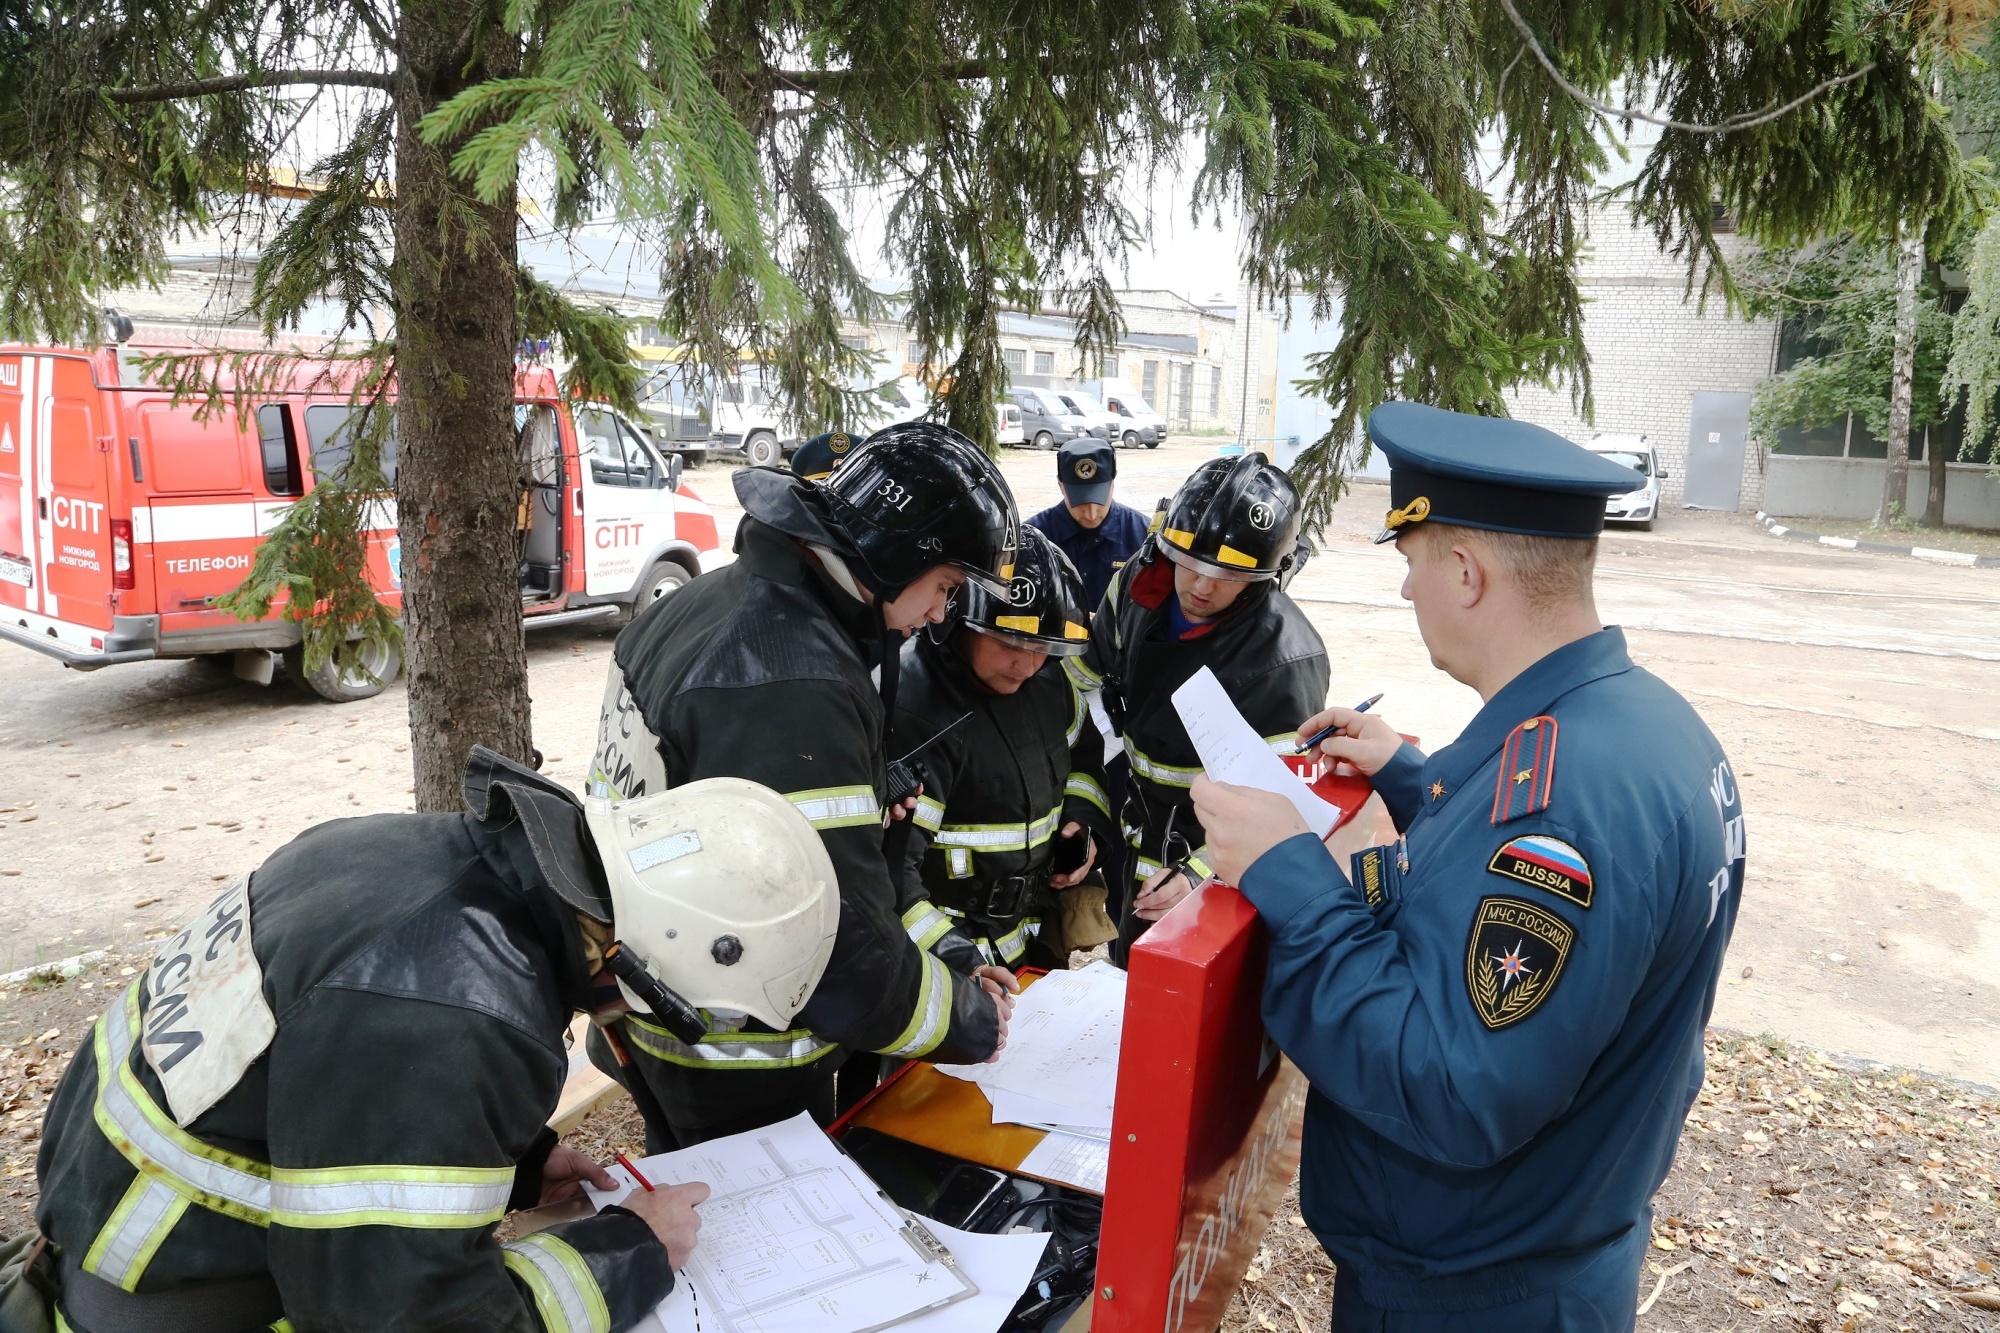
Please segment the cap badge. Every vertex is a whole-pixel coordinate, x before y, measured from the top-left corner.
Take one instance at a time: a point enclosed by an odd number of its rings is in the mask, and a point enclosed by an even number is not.
[[[1095,460],[1088,458],[1079,458],[1073,462],[1073,471],[1077,480],[1086,482],[1094,479],[1098,472],[1098,465]]]
[[[844,454],[851,446],[851,441],[848,435],[836,432],[829,438],[829,449],[837,455]]]
[[[1431,511],[1431,503],[1427,496],[1418,496],[1401,508],[1389,511],[1385,518],[1385,528],[1392,531],[1406,525],[1419,523],[1428,518]]]
[[[1259,531],[1269,531],[1276,523],[1276,513],[1270,504],[1261,501],[1253,504],[1249,511],[1248,518],[1252,526]]]

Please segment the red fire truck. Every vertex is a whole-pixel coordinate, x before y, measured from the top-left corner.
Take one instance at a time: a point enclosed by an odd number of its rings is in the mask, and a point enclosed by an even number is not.
[[[372,695],[401,671],[391,652],[370,657],[366,674],[302,670],[299,627],[276,613],[245,623],[214,605],[248,575],[257,546],[290,507],[348,456],[357,410],[329,376],[304,367],[290,382],[307,387],[254,396],[245,415],[230,408],[200,420],[194,406],[140,381],[134,348],[83,349],[0,345],[0,636],[84,670],[148,659],[233,654],[237,674],[268,683],[281,655],[313,691],[340,702]],[[517,375],[516,420],[520,449],[520,576],[525,623],[531,627],[624,617],[701,573],[700,555],[718,547],[715,517],[681,478],[681,459],[660,456],[633,425],[607,405],[566,402],[550,369],[524,367]],[[400,606],[400,547],[393,499],[370,509],[370,581],[388,606]],[[393,470],[394,437],[384,452]]]

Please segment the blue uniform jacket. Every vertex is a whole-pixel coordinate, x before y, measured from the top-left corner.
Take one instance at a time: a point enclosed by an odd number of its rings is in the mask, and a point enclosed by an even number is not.
[[[1309,834],[1290,839],[1257,860],[1240,885],[1274,931],[1263,1011],[1270,1034],[1311,1080],[1302,1171],[1304,1217],[1364,1301],[1389,1310],[1478,1310],[1532,1297],[1571,1280],[1608,1246],[1644,1226],[1703,1075],[1702,1038],[1743,883],[1744,831],[1737,783],[1719,744],[1685,699],[1632,661],[1615,627],[1554,651],[1502,688],[1453,744],[1428,757],[1406,745],[1375,781],[1404,839],[1354,856],[1347,875]]]
[[[1104,521],[1094,530],[1079,526],[1061,503],[1030,516],[1026,522],[1042,530],[1070,559],[1084,581],[1088,609],[1093,612],[1100,606],[1114,573],[1129,560],[1147,536],[1147,520],[1142,514],[1127,506],[1113,502]]]

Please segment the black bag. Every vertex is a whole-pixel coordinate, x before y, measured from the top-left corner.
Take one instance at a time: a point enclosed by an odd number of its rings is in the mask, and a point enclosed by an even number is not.
[[[54,1307],[60,1288],[60,1278],[53,1253],[39,1232],[30,1231],[0,1239],[0,1333],[52,1333],[54,1326]]]

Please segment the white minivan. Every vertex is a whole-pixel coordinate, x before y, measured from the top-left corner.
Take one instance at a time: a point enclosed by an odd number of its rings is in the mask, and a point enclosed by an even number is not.
[[[1651,530],[1660,502],[1662,481],[1669,475],[1660,468],[1654,447],[1645,434],[1619,434],[1598,432],[1585,447],[1608,460],[1633,469],[1646,479],[1645,487],[1623,494],[1606,497],[1606,523],[1630,523],[1642,530]]]
[[[1166,422],[1137,391],[1121,380],[1112,378],[1085,382],[1084,388],[1095,395],[1114,418],[1111,438],[1123,447],[1142,446],[1155,449],[1165,439],[1167,432]]]

